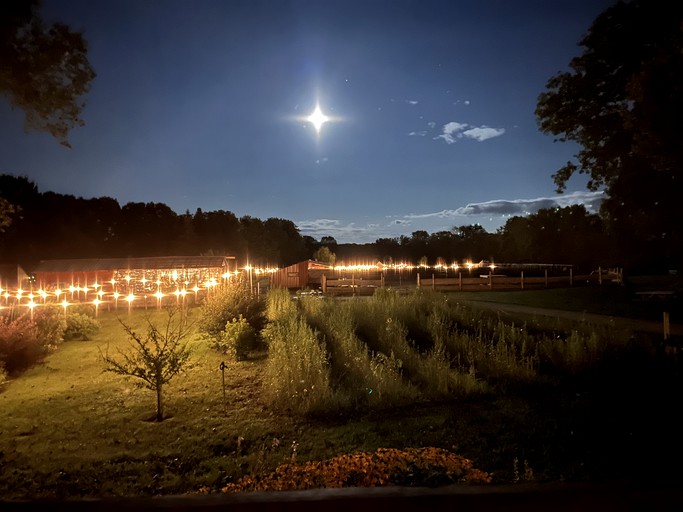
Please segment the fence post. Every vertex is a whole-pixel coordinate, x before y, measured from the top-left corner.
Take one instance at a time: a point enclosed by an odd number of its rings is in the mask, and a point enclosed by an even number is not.
[[[432,290],[435,290],[435,277],[433,273],[432,276]]]
[[[491,291],[493,288],[493,277],[492,270],[490,270],[489,273],[489,287]]]
[[[356,295],[355,278],[355,274],[352,274],[352,289],[354,297]]]
[[[573,287],[573,268],[570,268],[569,271],[569,286],[572,287]]]
[[[417,276],[417,287],[419,290],[420,286],[420,275],[418,271]]]
[[[384,274],[381,274],[380,283],[380,287],[383,288],[385,287],[385,279]]]
[[[522,291],[524,288],[524,273],[522,269],[521,274],[521,278],[520,283]]]
[[[462,291],[462,274],[459,270],[458,274],[459,290],[460,291]]]
[[[663,337],[665,341],[669,339],[670,337],[670,329],[669,312],[664,310],[663,315]]]
[[[598,281],[599,285],[602,285],[602,275],[601,268],[599,265],[598,270]]]
[[[327,289],[327,285],[326,280],[327,282],[326,274],[322,274],[321,281],[322,292],[325,293],[326,293]]]
[[[548,286],[548,272],[546,268],[544,272],[545,280],[544,278],[545,284],[545,288],[549,287]]]

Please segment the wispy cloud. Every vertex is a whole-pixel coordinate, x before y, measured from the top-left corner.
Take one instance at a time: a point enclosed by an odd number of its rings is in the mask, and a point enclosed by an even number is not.
[[[589,212],[597,212],[604,196],[603,192],[580,191],[568,194],[530,199],[500,200],[495,200],[477,203],[471,203],[456,209],[423,214],[411,214],[404,217],[408,219],[444,218],[490,215],[510,216],[519,215],[527,215],[535,213],[541,209],[547,208],[564,207],[577,204],[583,204]]]
[[[442,139],[448,144],[453,144],[459,139],[464,137],[476,140],[480,142],[489,139],[503,135],[505,132],[505,128],[493,128],[483,125],[478,127],[469,125],[466,123],[461,123],[452,121],[442,126],[442,133],[434,138],[435,140]]]
[[[417,100],[407,100],[407,103],[411,105],[416,105],[420,102]]]
[[[403,234],[413,221],[407,219],[390,216],[388,221],[368,223],[363,225],[359,225],[353,222],[344,222],[334,219],[321,219],[301,221],[295,223],[301,234],[305,236],[310,236],[318,240],[325,236],[331,236],[341,243],[370,243],[382,238],[392,238]]]
[[[504,128],[497,129],[484,126],[480,126],[482,127],[477,127],[466,130],[463,132],[463,136],[474,139],[481,142],[482,141],[502,135],[506,132]]]
[[[364,236],[370,227],[359,227],[353,222],[345,224],[338,220],[334,219],[317,219],[313,220],[307,220],[295,222],[301,234],[311,236],[318,239],[322,236],[331,236],[342,239],[352,239],[359,235]]]
[[[457,138],[462,138],[462,131],[466,129],[469,126],[466,124],[453,121],[444,125],[442,129],[443,133],[434,138],[435,140],[440,138],[444,139],[447,144],[451,144],[455,143]]]
[[[427,131],[423,130],[419,131],[413,131],[408,133],[408,136],[418,136],[423,137],[427,135]]]

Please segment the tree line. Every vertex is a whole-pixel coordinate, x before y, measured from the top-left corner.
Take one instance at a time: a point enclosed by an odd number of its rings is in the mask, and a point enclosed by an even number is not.
[[[249,216],[238,217],[228,210],[204,211],[199,208],[193,213],[178,214],[164,203],[148,202],[130,202],[123,205],[111,197],[85,198],[51,192],[39,192],[37,186],[27,178],[8,175],[0,175],[0,197],[13,207],[6,214],[8,221],[0,232],[0,262],[19,263],[29,268],[41,259],[137,257],[174,255],[233,255],[243,264],[249,262],[259,265],[286,265],[309,257],[316,248],[309,245],[313,239],[302,237],[292,221],[279,218],[260,219]]]
[[[328,259],[332,257],[339,262],[361,261],[402,262],[430,264],[486,260],[502,262],[571,264],[587,269],[601,265],[621,265],[623,257],[615,251],[600,216],[588,212],[582,205],[545,209],[524,217],[513,217],[494,233],[489,233],[480,225],[458,226],[451,230],[432,233],[421,231],[394,238],[381,238],[367,244],[339,243],[329,235],[318,240],[302,235],[291,220],[272,218],[264,220],[249,216],[238,217],[232,212],[223,210],[177,213],[164,203],[129,202],[123,205],[111,197],[85,198],[51,192],[40,192],[35,184],[25,177],[0,174],[0,197],[13,207],[8,213],[9,221],[0,232],[0,262],[19,263],[28,268],[42,259],[94,258],[224,254],[236,257],[239,262],[283,267],[309,258]]]
[[[467,261],[478,262],[482,260],[510,263],[543,263],[570,264],[587,271],[602,265],[619,266],[624,259],[615,250],[599,215],[589,213],[583,205],[574,205],[569,207],[541,209],[537,213],[522,217],[512,217],[494,233],[488,232],[478,224],[455,227],[448,231],[440,231],[431,234],[425,231],[415,231],[411,235],[392,238],[380,238],[373,243],[364,245],[350,244],[331,245],[330,249],[340,260],[377,258],[386,263],[399,262],[433,265]]]

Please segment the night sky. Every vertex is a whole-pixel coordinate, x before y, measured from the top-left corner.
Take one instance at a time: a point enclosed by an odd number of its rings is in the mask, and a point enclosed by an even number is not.
[[[86,34],[90,61],[98,75],[86,99],[85,126],[70,133],[71,151],[47,134],[23,131],[23,112],[0,100],[0,173],[28,176],[42,192],[51,191],[89,198],[109,195],[123,204],[130,202],[163,202],[177,212],[222,210],[260,218],[277,217],[294,221],[303,235],[335,237],[339,242],[365,242],[425,230],[431,233],[477,222],[493,232],[510,216],[580,202],[595,209],[600,195],[587,192],[582,177],[572,178],[566,194],[556,195],[551,175],[578,151],[570,143],[556,143],[538,130],[533,109],[549,77],[564,69],[582,50],[577,44],[597,15],[614,2],[606,0],[480,0],[418,1],[382,0],[304,1],[44,0],[43,15],[48,22],[61,21]],[[317,106],[331,119],[318,131],[305,119]]]

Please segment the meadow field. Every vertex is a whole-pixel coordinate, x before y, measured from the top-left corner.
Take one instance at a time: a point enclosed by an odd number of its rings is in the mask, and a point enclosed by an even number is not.
[[[131,350],[122,322],[140,332],[166,318],[163,310],[99,313],[100,330],[87,341],[65,341],[39,364],[3,383],[0,392],[0,499],[20,499],[158,495],[239,490],[240,478],[262,479],[283,464],[303,463],[380,450],[436,449],[466,459],[493,483],[624,480],[669,482],[681,478],[679,434],[683,425],[677,410],[683,398],[679,362],[651,335],[553,318],[520,321],[474,309],[445,294],[418,292],[404,296],[382,289],[372,297],[337,299],[298,297],[276,290],[268,294],[261,340],[242,358],[216,350],[200,330],[200,308],[187,310],[192,348],[191,365],[165,388],[166,418],[154,422],[155,393],[136,386],[134,380],[105,371],[102,356]],[[442,485],[456,482],[432,468],[392,482],[401,485]],[[353,485],[357,475],[338,484]]]

